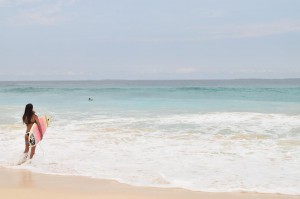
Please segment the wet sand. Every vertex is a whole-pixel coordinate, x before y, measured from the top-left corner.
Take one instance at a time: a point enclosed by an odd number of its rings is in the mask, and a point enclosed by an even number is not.
[[[206,198],[215,199],[300,199],[300,196],[273,194],[245,193],[213,193],[199,192],[176,188],[163,188],[137,187],[121,183],[111,180],[102,180],[85,177],[75,176],[65,176],[41,174],[34,173],[24,170],[20,170],[0,168],[0,194],[1,198],[14,199],[45,199],[49,198],[64,199],[70,198],[75,199],[91,198],[120,199],[208,199]]]

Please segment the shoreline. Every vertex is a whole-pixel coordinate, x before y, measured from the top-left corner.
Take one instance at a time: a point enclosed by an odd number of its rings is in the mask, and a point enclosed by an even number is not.
[[[45,198],[70,198],[74,199],[89,198],[103,198],[118,199],[129,198],[150,199],[154,198],[159,199],[203,199],[209,198],[218,199],[254,199],[258,198],[263,199],[300,199],[300,195],[269,194],[265,193],[237,192],[224,193],[192,191],[180,188],[165,188],[143,187],[139,187],[117,182],[113,180],[97,179],[79,176],[62,176],[58,175],[34,173],[27,170],[23,170],[11,169],[0,167],[0,195],[9,198],[15,199],[24,198],[36,199]]]

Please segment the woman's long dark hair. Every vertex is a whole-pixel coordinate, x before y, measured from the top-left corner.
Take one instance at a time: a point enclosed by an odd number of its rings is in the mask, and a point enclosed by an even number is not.
[[[28,124],[32,123],[31,122],[32,116],[33,116],[35,112],[33,110],[33,105],[31,104],[27,104],[25,108],[25,110],[22,120],[23,118],[23,123]]]

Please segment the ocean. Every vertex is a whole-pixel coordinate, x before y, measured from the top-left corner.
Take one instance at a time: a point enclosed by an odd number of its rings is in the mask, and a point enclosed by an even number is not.
[[[267,193],[300,194],[300,79],[266,80],[254,79],[248,80],[131,81],[120,80],[84,81],[16,82],[0,82],[0,166],[16,169],[26,169],[34,172],[63,175],[76,175],[102,179],[111,179],[137,186],[166,187],[178,187],[196,191],[219,192],[230,192],[241,191]],[[24,149],[24,140],[25,126],[21,120],[26,103],[33,103],[35,112],[40,116],[46,114],[52,116],[52,121],[41,144],[37,147],[36,154],[31,164],[14,166]]]

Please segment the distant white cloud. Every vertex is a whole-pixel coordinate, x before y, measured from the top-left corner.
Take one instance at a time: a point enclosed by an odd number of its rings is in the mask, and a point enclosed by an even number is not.
[[[202,11],[198,13],[200,17],[201,16],[203,19],[208,18],[220,18],[226,16],[226,12],[224,10],[220,10],[214,9],[212,10],[202,10]]]
[[[187,74],[192,73],[199,72],[199,69],[191,67],[178,67],[180,68],[176,68],[175,73],[182,74]]]
[[[41,2],[41,0],[0,0],[0,7],[3,6],[16,6],[25,4],[29,4],[39,2]]]
[[[67,19],[61,14],[61,5],[57,4],[53,5],[51,5],[45,6],[41,8],[35,8],[22,12],[15,16],[10,19],[11,23],[17,25],[45,25],[43,26],[59,24],[63,22]]]
[[[80,0],[58,0],[52,1],[30,0],[0,0],[0,7],[4,5],[18,7],[18,11],[13,15],[6,19],[6,22],[11,25],[25,26],[28,25],[40,25],[44,26],[55,25],[68,21],[68,18],[63,11],[66,6],[71,6]]]
[[[205,27],[197,28],[200,35],[203,35],[199,38],[194,38],[191,40],[195,40],[218,39],[222,39],[233,38],[231,39],[240,38],[251,38],[268,36],[293,32],[300,32],[300,20],[281,20],[273,22],[265,23],[249,24],[241,25],[231,25],[223,26]]]
[[[153,43],[168,42],[184,42],[188,41],[193,42],[198,42],[210,40],[221,39],[231,39],[252,38],[256,38],[283,34],[287,33],[300,32],[300,20],[282,20],[278,21],[265,23],[247,24],[241,25],[221,25],[186,28],[184,33],[181,31],[185,29],[183,27],[180,31],[182,36],[178,37],[170,35],[169,33],[168,37],[137,38],[133,39],[138,42],[149,42]]]

